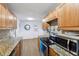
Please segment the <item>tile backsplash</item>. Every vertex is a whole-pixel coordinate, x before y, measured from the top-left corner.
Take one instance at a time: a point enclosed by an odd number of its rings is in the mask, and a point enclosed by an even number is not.
[[[9,29],[5,30],[0,30],[0,39],[2,39],[6,38],[7,39],[13,35],[16,35],[12,32],[14,32],[14,30],[10,30]]]

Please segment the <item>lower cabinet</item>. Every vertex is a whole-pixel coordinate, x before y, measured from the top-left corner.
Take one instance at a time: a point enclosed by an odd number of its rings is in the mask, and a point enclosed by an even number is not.
[[[21,41],[20,41],[15,48],[15,56],[21,56]]]
[[[40,37],[38,37],[38,48],[40,51]]]
[[[16,46],[9,56],[21,56],[21,40]]]
[[[49,48],[49,56],[58,56],[60,55],[56,52],[55,51],[53,48]]]

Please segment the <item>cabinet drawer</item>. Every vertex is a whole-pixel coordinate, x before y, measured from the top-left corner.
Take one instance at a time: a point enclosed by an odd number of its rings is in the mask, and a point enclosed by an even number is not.
[[[58,53],[53,50],[55,49],[49,48],[49,56],[59,56],[59,54]]]

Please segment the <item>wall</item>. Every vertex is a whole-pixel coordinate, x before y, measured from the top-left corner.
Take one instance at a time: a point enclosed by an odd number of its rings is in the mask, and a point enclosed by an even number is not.
[[[16,32],[17,37],[23,37],[25,39],[33,38],[37,38],[39,34],[40,35],[43,34],[43,31],[41,27],[41,22],[39,21],[31,21],[21,20],[17,22],[19,23],[17,24],[19,24],[17,29]],[[30,25],[30,30],[25,30],[24,27],[27,23],[28,24]]]
[[[39,36],[44,34],[45,36],[46,32],[47,31],[43,31],[41,25],[42,22],[40,21],[29,21],[21,20],[17,22],[17,27],[16,32],[15,34],[15,29],[9,30],[10,29],[2,30],[0,28],[0,39],[5,38],[9,39],[7,38],[12,37],[23,37],[25,39],[31,39],[29,38],[33,39],[31,38],[37,38]],[[28,30],[28,31],[24,29],[24,25],[26,24],[29,24],[30,26],[30,30]]]

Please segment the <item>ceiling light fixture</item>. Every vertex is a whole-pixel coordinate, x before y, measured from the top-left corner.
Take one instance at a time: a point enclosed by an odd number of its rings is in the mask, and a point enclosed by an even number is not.
[[[46,22],[45,18],[44,20],[43,18],[42,22]]]
[[[46,18],[41,21],[44,22],[45,22],[49,19]]]
[[[29,20],[35,20],[35,19],[31,17],[29,17],[25,19]]]

